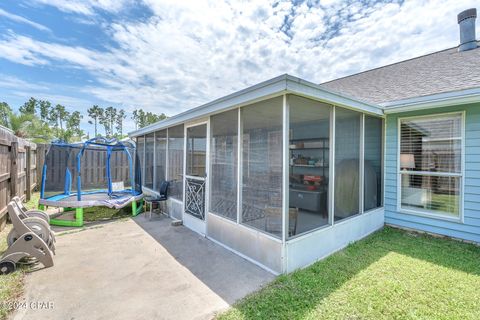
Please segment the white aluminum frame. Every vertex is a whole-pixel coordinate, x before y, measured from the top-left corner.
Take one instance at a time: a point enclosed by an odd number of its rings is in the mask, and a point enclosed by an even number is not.
[[[364,192],[365,194],[364,187],[365,189],[364,180],[364,168],[365,158],[364,160],[365,154],[365,114],[363,113],[361,114],[360,133],[360,151],[359,156],[360,160],[359,175],[359,214],[363,214],[364,212]]]
[[[241,122],[241,108],[233,108],[217,114],[219,114],[230,111],[237,110],[237,174],[237,196],[236,220],[231,220],[219,214],[215,213],[210,210],[211,202],[210,204],[211,194],[211,188],[209,188],[209,193],[208,214],[212,214],[221,218],[229,220],[235,223],[240,224],[241,211],[241,207],[240,203],[242,198],[240,193],[241,187],[241,174],[242,166],[241,168],[242,159],[241,152],[242,130],[240,120]],[[212,167],[210,149],[211,151],[211,141],[209,141],[209,151],[208,155],[209,161],[209,173],[212,172],[211,165]],[[211,116],[209,116],[209,140],[212,140]],[[208,185],[211,186],[211,173],[208,176]]]
[[[364,186],[363,184],[364,178],[364,121],[365,113],[355,110],[339,107],[341,108],[360,113],[361,118],[360,119],[359,152],[359,208],[358,213],[352,215],[335,222],[335,214],[334,209],[332,212],[332,224],[340,224],[364,213],[363,202]],[[383,202],[380,207],[374,208],[368,211],[372,211],[384,207]],[[332,200],[333,209],[335,205],[334,196]],[[333,141],[333,149],[335,149],[335,141]],[[335,162],[333,162],[331,166],[335,167]],[[332,190],[333,194],[335,193],[335,190]],[[382,162],[382,168],[384,165]],[[381,116],[377,118],[382,118]],[[336,117],[334,121],[335,124]],[[332,171],[335,173],[335,170]],[[331,177],[334,179],[334,176]]]
[[[146,165],[146,135],[143,135],[143,149],[142,170],[142,175],[145,171]],[[141,180],[143,185],[146,177],[142,176],[142,180]]]
[[[236,107],[221,111],[214,114],[218,114],[237,109],[238,111],[238,139],[237,144],[238,152],[237,162],[238,160],[237,169],[237,218],[236,222],[209,211],[208,213],[246,228],[261,233],[267,237],[279,241],[284,242],[283,236],[279,238],[272,235],[264,230],[242,223],[242,201],[243,173],[243,151],[242,147],[243,143],[243,132],[242,109],[244,107],[252,104],[271,99],[280,97],[281,96],[285,98],[286,94],[279,95],[269,96],[254,102],[240,105]],[[284,192],[283,187],[283,183],[285,166],[282,164],[282,193]],[[284,200],[282,196],[282,213],[285,209]],[[285,131],[283,131],[284,119],[282,117],[282,138]],[[284,147],[282,144],[282,152],[284,152]],[[282,224],[282,230],[284,227],[283,222]],[[283,113],[283,106],[282,108],[282,115]],[[282,232],[283,235],[286,232]]]
[[[242,219],[242,203],[243,199],[241,189],[242,191],[243,177],[243,151],[242,147],[243,139],[243,122],[241,116],[241,108],[238,108],[238,115],[237,124],[238,128],[237,141],[237,217],[236,221],[238,225],[241,225]]]
[[[165,161],[166,179],[170,179],[169,170],[169,149],[170,129],[178,125],[183,125],[184,132],[183,153],[183,176],[182,181],[183,195],[182,200],[170,199],[182,205],[182,215],[186,226],[203,235],[208,237],[208,220],[210,215],[242,230],[257,234],[265,240],[281,245],[281,264],[284,272],[288,270],[288,244],[309,239],[314,239],[330,229],[335,230],[335,226],[348,225],[357,221],[363,221],[361,217],[367,213],[371,215],[384,210],[384,204],[363,214],[363,177],[364,165],[365,113],[384,119],[385,118],[374,112],[360,111],[354,108],[347,108],[361,113],[360,142],[360,190],[359,213],[335,223],[334,218],[335,160],[335,132],[336,107],[346,108],[344,105],[339,105],[313,97],[288,91],[281,93],[260,97],[253,101],[238,104],[203,117],[194,118],[190,121],[176,122],[167,126],[155,128],[154,141],[154,183],[158,173],[156,169],[156,143],[157,131],[166,130],[167,141],[166,146],[166,157]],[[289,116],[290,108],[288,98],[290,94],[301,96],[316,101],[327,103],[330,108],[330,119],[329,160],[330,164],[329,168],[328,213],[328,224],[288,238],[289,211]],[[282,97],[282,149],[283,153],[282,170],[282,236],[279,238],[270,234],[263,230],[242,223],[243,152],[243,132],[242,107],[280,96]],[[211,115],[225,112],[231,110],[238,110],[237,127],[237,219],[234,221],[217,214],[210,212],[211,154]],[[185,185],[187,161],[187,129],[202,124],[207,124],[206,133],[206,162],[205,219],[201,220],[189,215],[186,222],[185,203]],[[144,140],[143,153],[143,172],[145,172],[146,164],[145,158],[146,152],[146,134],[151,131],[146,131],[142,135]],[[385,121],[383,121],[383,140],[382,159],[384,159],[385,145]],[[279,273],[265,266],[260,260],[254,262],[274,273]],[[230,248],[227,244],[221,244],[240,255],[245,256],[234,247]],[[383,179],[385,179],[383,161],[382,168]],[[381,191],[385,192],[383,183]],[[197,222],[193,224],[188,222]]]
[[[156,138],[157,134],[158,131],[155,131],[153,135],[154,142],[153,151],[153,174],[152,180],[153,178],[152,186],[153,190],[157,190],[157,175],[156,154],[157,142]]]
[[[288,100],[288,96],[284,93],[282,101],[283,102],[282,109],[282,118],[283,122],[282,127],[282,141],[283,156],[282,165],[282,221],[282,243],[285,243],[288,237],[289,223],[289,145],[290,141],[289,136],[289,127],[290,119],[289,115],[290,109]],[[282,260],[286,254],[283,253],[282,252]]]
[[[237,151],[238,155],[237,160],[237,217],[236,222],[214,213],[209,210],[208,213],[229,221],[238,225],[262,234],[267,237],[283,243],[286,241],[285,237],[288,227],[285,230],[285,224],[282,222],[282,237],[279,238],[265,231],[243,223],[242,220],[242,201],[243,173],[243,132],[242,109],[243,107],[251,105],[252,103],[243,105],[216,113],[217,114],[237,109],[238,111],[238,130]],[[286,133],[288,138],[288,130],[284,130],[285,126],[285,118],[288,123],[288,113],[286,119],[284,116],[285,101],[287,94],[281,94],[283,95],[269,96],[255,102],[256,103],[275,98],[282,97],[282,151],[285,158],[288,159],[288,142],[290,141],[283,139]],[[285,185],[284,181],[286,173],[287,198],[288,196],[288,168],[284,165],[289,162],[284,160],[282,166],[282,220],[286,219],[285,218],[285,207],[288,213],[288,200],[285,204]],[[287,148],[287,153],[285,153],[285,148]]]
[[[336,137],[335,133],[336,127],[336,107],[334,104],[331,111],[330,126],[330,139],[329,144],[330,150],[329,157],[330,155],[329,164],[329,182],[328,189],[329,187],[328,194],[329,194],[328,201],[328,210],[329,226],[333,226],[334,222],[335,194],[335,145]]]
[[[385,161],[386,139],[386,122],[384,117],[378,117],[382,122],[382,128],[381,126],[382,133],[381,154],[381,189],[382,191],[381,206],[367,210],[364,209],[364,213],[367,213],[373,210],[377,210],[379,207],[384,208],[385,190]],[[365,113],[364,117],[365,119],[367,115]]]
[[[423,217],[432,218],[442,220],[464,223],[464,212],[465,168],[465,142],[466,112],[464,111],[459,111],[412,116],[398,117],[397,122],[397,155],[396,159],[397,165],[396,171],[397,181],[397,212],[407,214]],[[401,170],[400,164],[401,142],[401,126],[402,120],[411,119],[432,118],[445,116],[450,115],[461,115],[461,162],[460,160],[461,169],[460,173],[434,172]],[[422,175],[448,177],[460,177],[459,204],[459,216],[457,217],[446,215],[449,213],[442,214],[419,209],[410,209],[402,208],[401,201],[402,198],[401,193],[402,173],[405,174]]]
[[[169,172],[168,174],[169,166],[169,129],[167,128],[163,130],[167,131],[166,132],[166,150],[165,155],[166,153],[165,160],[165,180],[168,181],[169,181]]]
[[[185,224],[196,232],[205,236],[207,235],[206,228],[209,210],[210,208],[210,186],[209,188],[210,180],[210,136],[210,116],[206,120],[193,122],[184,125],[184,154],[183,177],[183,209],[182,216]],[[196,127],[196,126],[206,125],[206,143],[205,166],[205,177],[200,177],[187,175],[187,150],[188,128]],[[205,185],[204,219],[203,220],[196,217],[185,212],[186,200],[185,202],[186,192],[185,187],[187,178],[190,178],[204,181]]]
[[[315,232],[326,228],[334,224],[334,216],[333,212],[334,204],[334,170],[335,150],[334,145],[335,139],[335,105],[329,104],[328,105],[330,109],[329,122],[329,158],[328,179],[329,177],[327,197],[328,223],[311,229],[307,231],[301,233],[290,237],[286,236],[286,242],[303,236],[307,234]],[[288,168],[289,164],[289,149],[287,148],[287,160],[286,167]],[[289,185],[289,174],[287,182]],[[287,207],[289,208],[289,203],[287,203]],[[288,127],[290,122],[288,119]],[[289,186],[287,189],[289,194]],[[287,145],[289,145],[289,139]],[[312,100],[314,99],[306,98]]]

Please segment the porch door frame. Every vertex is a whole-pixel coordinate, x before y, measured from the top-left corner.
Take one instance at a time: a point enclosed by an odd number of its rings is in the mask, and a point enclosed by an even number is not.
[[[182,209],[183,224],[188,228],[206,237],[207,214],[209,209],[209,185],[210,151],[210,118],[199,120],[184,124],[184,165],[183,186],[184,190],[183,195],[183,211]],[[206,130],[205,134],[206,140],[205,167],[205,178],[187,175],[187,157],[188,133],[188,129],[193,127],[206,125]],[[204,181],[204,220],[200,219],[186,212],[187,186],[187,178]]]

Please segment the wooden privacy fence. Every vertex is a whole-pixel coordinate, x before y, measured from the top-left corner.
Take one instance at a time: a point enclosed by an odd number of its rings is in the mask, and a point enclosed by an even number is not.
[[[37,171],[37,148],[36,144],[20,138],[14,135],[12,131],[4,127],[0,126],[0,231],[4,228],[7,218],[7,205],[11,198],[16,195],[28,200],[30,199],[32,190],[36,187],[38,174]]]

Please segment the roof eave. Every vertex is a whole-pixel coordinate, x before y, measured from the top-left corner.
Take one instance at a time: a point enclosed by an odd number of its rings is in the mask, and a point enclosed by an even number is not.
[[[383,116],[383,111],[382,107],[329,91],[314,83],[295,77],[286,74],[266,81],[234,93],[171,117],[135,131],[128,133],[131,138],[160,130],[217,113],[230,109],[239,107],[286,93],[290,93],[300,95],[331,104],[376,115]]]
[[[467,89],[436,94],[426,96],[416,97],[379,104],[384,108],[385,114],[389,114],[396,113],[437,108],[476,103],[480,102],[480,87]]]

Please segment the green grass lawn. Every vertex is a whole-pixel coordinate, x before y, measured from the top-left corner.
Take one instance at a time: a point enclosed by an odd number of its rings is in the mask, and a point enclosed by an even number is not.
[[[105,207],[96,207],[84,208],[84,220],[88,222],[108,220],[113,219],[126,218],[132,216],[132,210],[131,206],[127,206],[120,209],[113,209]]]
[[[11,310],[9,310],[9,303],[13,302],[22,294],[23,290],[23,285],[24,273],[22,269],[17,269],[17,271],[11,274],[7,275],[0,276],[0,319],[6,319],[7,315]],[[0,257],[7,248],[7,244],[6,239],[8,233],[11,229],[12,225],[8,225],[5,229],[0,232]]]
[[[39,192],[35,192],[31,194],[31,199],[27,202],[24,203],[25,207],[28,209],[37,209],[38,207],[38,202],[40,198],[40,194]]]
[[[218,319],[367,319],[480,319],[480,247],[451,240],[416,234],[387,227],[382,230],[307,268],[288,275],[282,275],[269,285],[239,302],[224,314],[219,315]]]

